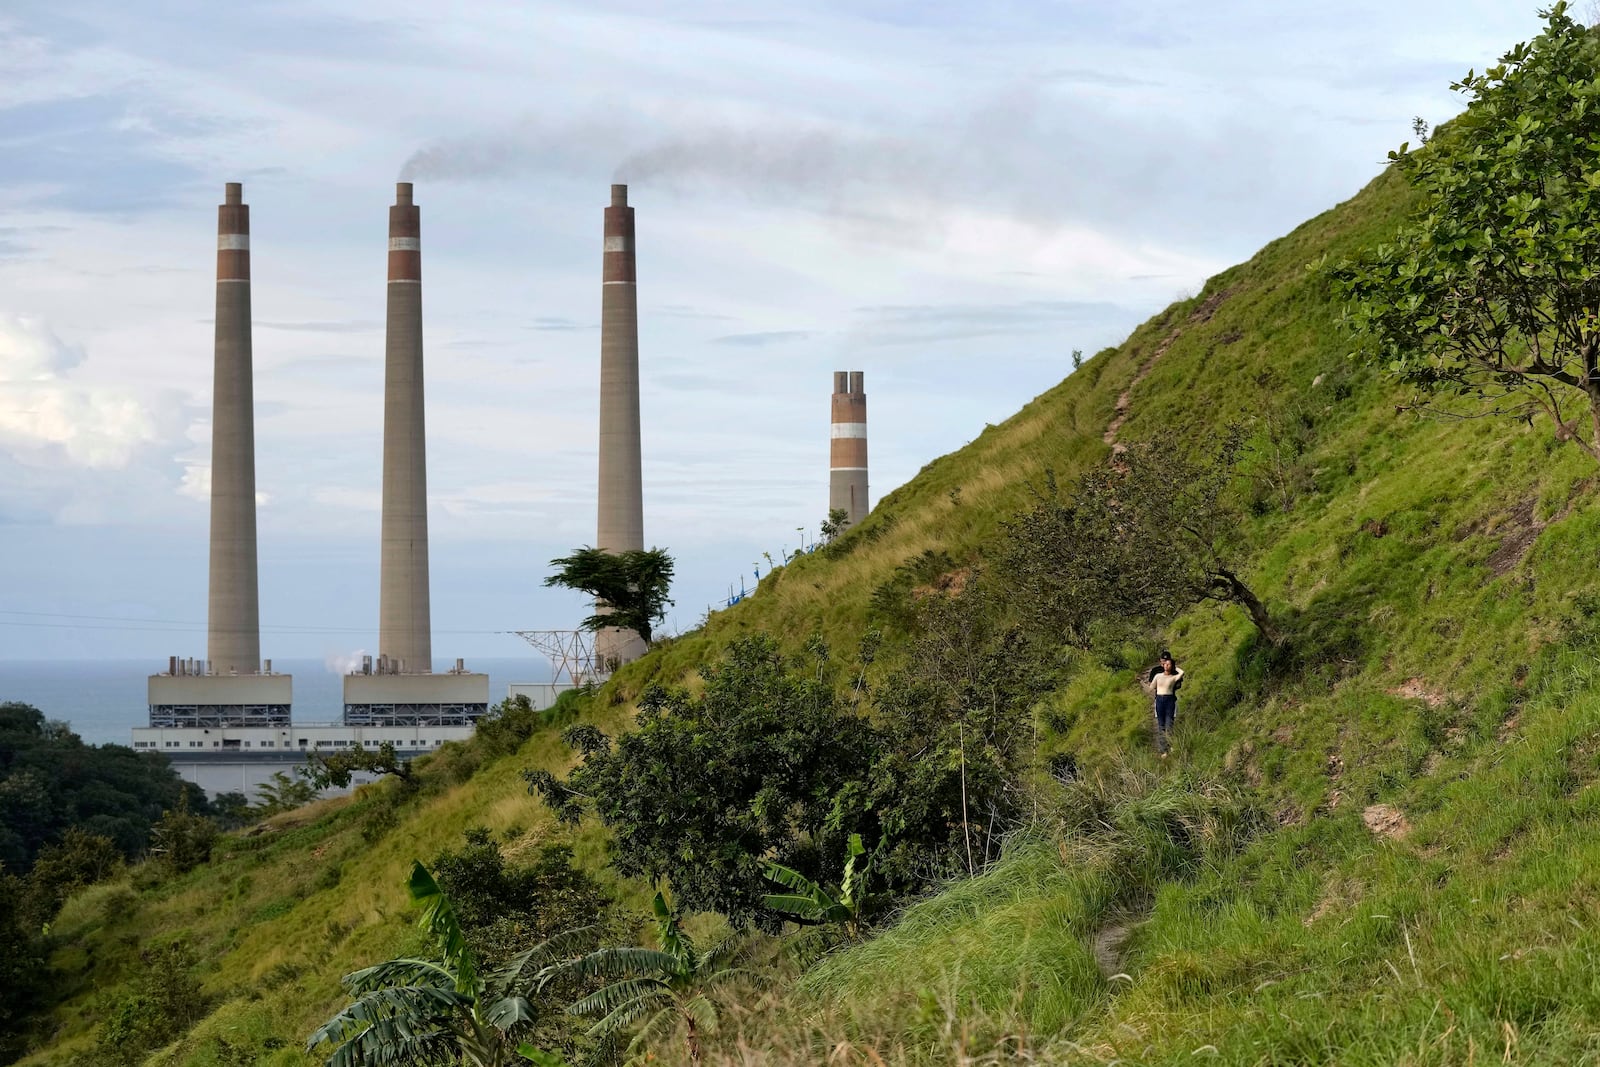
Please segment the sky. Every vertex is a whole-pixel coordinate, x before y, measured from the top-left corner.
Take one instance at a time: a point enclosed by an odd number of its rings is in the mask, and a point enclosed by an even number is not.
[[[226,181],[242,181],[251,210],[260,579],[264,656],[346,658],[376,644],[387,206],[401,177],[414,181],[421,210],[434,647],[440,658],[518,655],[517,629],[571,629],[586,611],[576,594],[541,587],[552,558],[594,541],[602,214],[611,181],[627,181],[637,214],[646,539],[679,561],[668,633],[691,628],[738,583],[814,534],[827,509],[828,398],[833,370],[865,371],[874,499],[1068,375],[1074,348],[1092,354],[1261,245],[1360,190],[1420,116],[1436,124],[1461,109],[1449,83],[1538,32],[1537,4],[1486,0],[1359,0],[1311,6],[1252,0],[1105,2],[590,0],[581,2],[369,0],[6,0],[0,7],[0,659],[151,659],[204,654],[216,210]]]

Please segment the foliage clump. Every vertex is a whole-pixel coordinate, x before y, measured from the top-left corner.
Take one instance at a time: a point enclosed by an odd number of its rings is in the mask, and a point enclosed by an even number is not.
[[[111,840],[128,861],[143,854],[152,827],[165,811],[184,805],[193,812],[206,813],[210,810],[202,790],[178,777],[164,757],[116,745],[86,745],[65,723],[47,720],[42,711],[26,703],[0,702],[0,862],[19,874],[27,872],[42,848],[60,839],[70,826]]]
[[[1469,74],[1451,87],[1469,96],[1468,109],[1422,147],[1403,146],[1389,155],[1390,163],[1419,194],[1413,220],[1388,243],[1331,269],[1335,289],[1347,302],[1345,318],[1366,356],[1415,389],[1415,404],[1464,415],[1503,414],[1530,421],[1541,412],[1553,421],[1558,439],[1571,441],[1600,462],[1600,155],[1600,36],[1570,16],[1568,3],[1558,2],[1545,12],[1545,32],[1507,52],[1496,66]]]
[[[1238,467],[1245,447],[1242,431],[1234,427],[1212,448],[1191,454],[1171,432],[1128,445],[1109,465],[1086,472],[1066,496],[1051,484],[1031,508],[1006,524],[999,564],[1015,593],[1024,622],[1033,634],[1067,645],[1088,649],[1102,627],[1160,627],[1204,599],[1242,605],[1269,644],[1281,642],[1280,628],[1242,575],[1248,548],[1244,538]]]
[[[543,770],[525,772],[530,791],[540,793],[559,817],[571,823],[592,809],[614,834],[613,862],[623,875],[670,879],[680,906],[721,912],[737,923],[781,921],[764,908],[769,860],[811,877],[846,865],[852,833],[869,843],[870,862],[888,890],[903,891],[958,871],[969,871],[991,851],[990,839],[1005,832],[1020,798],[1015,791],[1017,767],[1025,756],[1027,668],[971,599],[935,602],[926,609],[927,631],[910,669],[899,671],[871,690],[872,709],[862,706],[863,687],[841,685],[826,646],[814,640],[807,656],[791,660],[766,636],[735,640],[717,663],[702,668],[703,690],[653,688],[644,695],[635,730],[613,739],[589,726],[566,734],[585,759],[564,781]]]

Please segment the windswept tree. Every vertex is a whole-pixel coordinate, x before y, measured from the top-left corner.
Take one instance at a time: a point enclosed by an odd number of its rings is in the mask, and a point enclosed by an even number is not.
[[[358,744],[348,749],[338,749],[325,753],[318,751],[310,754],[306,764],[300,771],[315,794],[323,789],[348,787],[356,773],[392,776],[408,784],[413,781],[413,771],[409,760],[400,756],[392,743],[385,741],[375,748],[370,749]]]
[[[1471,73],[1451,87],[1469,97],[1468,109],[1424,145],[1390,153],[1390,163],[1418,193],[1413,218],[1396,237],[1359,260],[1332,268],[1333,287],[1348,302],[1344,315],[1364,355],[1415,389],[1415,407],[1464,416],[1502,414],[1530,421],[1542,412],[1552,420],[1558,440],[1571,441],[1600,462],[1600,152],[1600,37],[1570,16],[1568,3],[1558,2],[1545,12],[1546,28],[1534,41],[1519,44],[1484,73]]]
[[[674,572],[674,561],[663,549],[633,550],[615,553],[592,547],[585,547],[550,562],[557,571],[543,582],[548,587],[563,587],[585,593],[594,598],[597,610],[580,624],[582,628],[592,632],[614,627],[635,632],[647,645],[652,641],[654,625],[665,617],[666,608],[674,603],[668,596]]]
[[[1206,599],[1241,605],[1269,644],[1281,644],[1282,634],[1265,605],[1243,578],[1244,550],[1237,469],[1243,448],[1243,432],[1235,426],[1213,447],[1192,453],[1170,432],[1129,446],[1113,463],[1087,472],[1067,494],[1050,485],[1031,508],[1006,524],[999,567],[1013,587],[1015,604],[1032,632],[1051,640],[1086,648],[1097,626],[1164,622]]]
[[[430,1067],[447,1064],[469,1067],[501,1067],[528,1062],[554,1067],[562,1061],[522,1040],[536,1019],[529,993],[540,973],[583,934],[580,930],[514,955],[505,965],[485,975],[450,902],[426,867],[417,861],[407,885],[412,900],[423,909],[418,925],[438,943],[439,959],[398,958],[347,975],[341,983],[354,1000],[311,1035],[305,1047],[308,1054],[324,1044],[332,1045],[325,1067],[365,1067],[376,1063],[396,1067]]]

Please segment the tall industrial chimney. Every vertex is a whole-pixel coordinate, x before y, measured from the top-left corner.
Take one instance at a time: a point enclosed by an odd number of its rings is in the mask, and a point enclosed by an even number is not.
[[[226,183],[224,203],[219,206],[214,358],[208,625],[207,657],[216,673],[258,674],[260,657],[253,418],[252,354],[249,231],[249,208],[242,201],[242,184]]]
[[[604,212],[603,281],[601,323],[601,386],[599,448],[597,548],[612,552],[643,550],[642,491],[634,209],[627,205],[627,185],[611,185],[611,202]],[[645,653],[643,640],[630,630],[606,629],[596,635],[596,653],[601,663],[627,663]]]
[[[410,182],[397,183],[396,203],[390,208],[388,266],[379,653],[398,663],[400,673],[431,673],[431,659],[422,326],[420,283],[420,219]]]
[[[869,510],[868,488],[867,431],[866,400],[864,390],[864,371],[844,372],[834,373],[834,390],[831,403],[830,488],[829,510],[845,510],[852,528],[865,518]]]

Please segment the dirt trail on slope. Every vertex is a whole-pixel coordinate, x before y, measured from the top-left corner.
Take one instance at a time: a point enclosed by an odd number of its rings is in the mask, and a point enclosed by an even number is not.
[[[1222,289],[1215,293],[1198,306],[1183,322],[1173,328],[1161,341],[1140,367],[1134,378],[1119,396],[1116,402],[1114,416],[1103,434],[1103,442],[1112,446],[1114,455],[1124,452],[1126,446],[1118,443],[1118,433],[1131,414],[1131,394],[1150,374],[1159,360],[1189,327],[1201,324],[1210,320],[1218,308],[1232,293],[1233,289]]]

